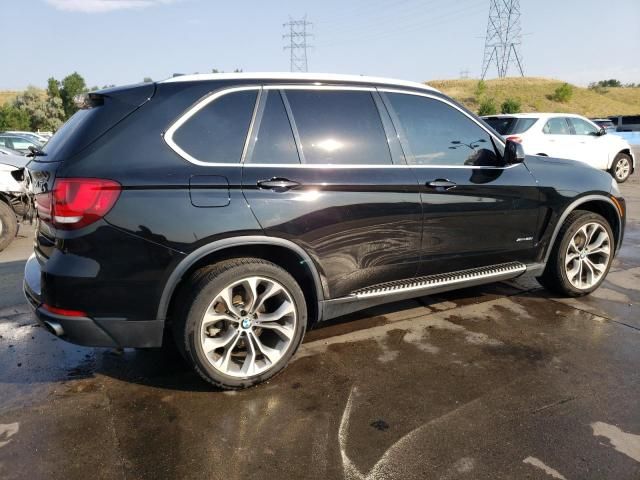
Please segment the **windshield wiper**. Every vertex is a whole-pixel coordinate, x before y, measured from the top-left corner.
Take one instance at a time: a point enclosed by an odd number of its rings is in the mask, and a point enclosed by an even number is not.
[[[28,147],[28,150],[31,152],[25,156],[29,157],[46,156],[47,156],[47,153],[46,153],[39,148],[33,145]]]

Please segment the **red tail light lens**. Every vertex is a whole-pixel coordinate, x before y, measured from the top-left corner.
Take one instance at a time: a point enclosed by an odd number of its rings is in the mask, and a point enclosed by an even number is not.
[[[57,228],[68,230],[78,229],[88,225],[105,216],[118,200],[122,185],[112,180],[89,178],[60,178],[55,181],[52,192],[45,194],[38,195],[36,201],[39,216],[42,220],[51,222]]]
[[[43,304],[42,307],[49,312],[58,315],[73,317],[86,317],[87,313],[83,311],[66,309],[51,306],[47,304]]]
[[[510,140],[517,143],[522,143],[522,138],[518,136],[510,136],[506,137],[506,140]]]

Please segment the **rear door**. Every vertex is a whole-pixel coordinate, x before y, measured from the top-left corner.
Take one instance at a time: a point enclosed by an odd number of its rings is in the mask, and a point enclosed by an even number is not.
[[[254,123],[243,167],[243,191],[251,208],[266,234],[291,240],[306,250],[313,258],[320,270],[331,298],[341,297],[357,289],[386,281],[411,278],[416,274],[420,258],[422,217],[421,206],[416,180],[411,170],[407,168],[395,134],[390,131],[390,119],[379,115],[381,104],[374,88],[303,86],[265,86],[262,92],[258,114]]]
[[[534,259],[534,232],[538,217],[538,190],[534,179],[524,164],[504,166],[493,144],[501,149],[501,143],[472,117],[456,106],[436,96],[396,91],[385,91],[383,96],[398,130],[407,159],[420,183],[424,213],[421,275],[429,275],[516,261],[527,263]]]
[[[527,150],[527,154],[535,154],[542,153],[551,157],[567,159],[577,159],[576,146],[575,138],[571,134],[571,129],[566,117],[554,117],[548,119],[543,126],[542,134],[539,138],[541,144],[535,146],[541,150],[538,152]]]

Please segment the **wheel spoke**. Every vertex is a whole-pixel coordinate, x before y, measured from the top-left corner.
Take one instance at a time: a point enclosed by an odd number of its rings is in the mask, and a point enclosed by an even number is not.
[[[228,344],[224,352],[218,360],[213,364],[218,368],[225,372],[229,371],[229,364],[231,357],[232,353],[238,342],[241,336],[241,334],[238,330],[233,337],[233,341]]]
[[[608,241],[609,237],[606,231],[602,230],[595,239],[595,240],[587,245],[587,248],[590,252],[592,249],[596,249],[602,246],[605,242],[606,241]]]
[[[294,332],[293,328],[286,326],[281,325],[275,322],[258,323],[259,322],[255,325],[261,328],[273,330],[281,334],[287,339],[291,339]]]
[[[248,332],[245,336],[246,342],[248,349],[244,362],[240,371],[242,375],[247,376],[252,375],[255,370],[256,351],[256,347],[254,343],[252,332]]]
[[[598,273],[598,276],[602,274],[606,269],[606,262],[605,264],[597,263],[592,261],[587,257],[586,259],[585,257],[585,262],[593,271]]]
[[[205,329],[211,325],[218,322],[223,321],[231,322],[236,324],[240,321],[238,319],[228,314],[224,313],[211,312],[207,312],[203,320],[203,328]]]
[[[252,307],[251,312],[254,313],[258,311],[263,305],[266,300],[281,292],[282,292],[282,288],[272,282],[267,288],[261,295]]]
[[[271,364],[275,364],[281,356],[281,354],[279,350],[271,348],[267,346],[262,343],[257,335],[251,330],[250,334],[256,346],[261,353],[268,359]]]
[[[231,285],[220,292],[219,296],[224,302],[226,306],[228,311],[232,314],[239,317],[241,312],[233,304],[233,289],[234,285]]]
[[[260,279],[256,277],[250,277],[242,283],[245,288],[245,292],[249,293],[251,296],[250,302],[248,299],[245,299],[245,303],[244,310],[251,312],[253,311],[258,298],[257,288],[259,283],[260,283]]]
[[[569,280],[573,282],[573,281],[576,277],[580,271],[580,266],[581,262],[577,259],[573,268],[567,270],[566,272],[569,279]]]
[[[209,353],[217,349],[227,347],[231,342],[236,342],[240,334],[239,330],[232,329],[230,328],[223,334],[217,337],[205,337],[203,341],[203,347],[206,353]]]
[[[258,314],[258,320],[260,323],[267,322],[277,321],[281,319],[285,316],[289,314],[294,312],[294,307],[292,303],[286,300],[281,304],[281,305],[275,312],[268,314]]]

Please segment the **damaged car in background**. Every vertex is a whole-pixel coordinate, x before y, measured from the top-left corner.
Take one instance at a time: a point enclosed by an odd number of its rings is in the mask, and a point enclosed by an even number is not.
[[[23,183],[24,169],[29,162],[30,158],[17,155],[2,155],[0,158],[0,251],[4,250],[16,236],[19,228],[20,220],[28,216],[30,210],[29,205],[28,197]]]

